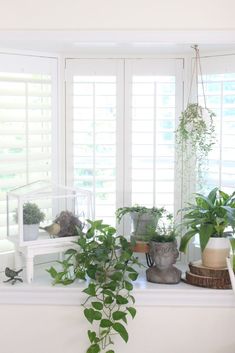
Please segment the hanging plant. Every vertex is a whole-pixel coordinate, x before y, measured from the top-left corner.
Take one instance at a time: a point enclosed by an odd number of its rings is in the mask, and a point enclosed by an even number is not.
[[[54,266],[48,270],[53,279],[54,284],[62,284],[67,285],[72,283],[78,279],[84,280],[89,279],[88,286],[82,291],[87,295],[86,299],[82,304],[84,308],[84,315],[92,327],[87,333],[89,342],[89,346],[85,353],[97,353],[101,352],[110,353],[114,353],[113,346],[114,345],[113,338],[114,334],[119,334],[124,341],[128,342],[127,320],[130,315],[133,319],[137,313],[134,307],[135,300],[132,293],[133,287],[132,282],[136,280],[138,276],[136,265],[139,265],[138,259],[134,257],[131,245],[123,236],[116,236],[116,230],[112,227],[103,223],[102,220],[92,221],[88,221],[90,227],[86,233],[80,233],[78,240],[75,243],[79,246],[79,250],[70,249],[65,253],[66,257],[64,261],[59,262],[62,267],[59,272]]]
[[[206,107],[206,99],[204,89],[198,45],[194,47],[196,54],[194,69],[192,74],[191,81],[190,90],[187,107],[181,114],[178,127],[176,131],[176,142],[178,146],[178,157],[182,161],[181,166],[184,182],[190,182],[191,170],[196,170],[196,181],[200,190],[204,182],[204,176],[208,160],[208,155],[216,141],[215,125],[214,122],[215,113]],[[198,84],[198,72],[200,72],[204,102],[204,106],[198,105],[198,92],[197,95],[197,103],[189,103],[191,96],[192,83],[195,74],[196,82],[196,87]]]
[[[208,155],[211,150],[215,142],[215,128],[213,119],[215,115],[212,111],[207,108],[205,108],[196,103],[190,103],[187,107],[182,113],[180,117],[178,128],[176,132],[176,141],[179,147],[180,152],[183,154],[184,169],[190,168],[189,163],[191,164],[192,156],[196,159],[196,166],[198,177],[198,183],[202,185],[204,167],[206,166]]]

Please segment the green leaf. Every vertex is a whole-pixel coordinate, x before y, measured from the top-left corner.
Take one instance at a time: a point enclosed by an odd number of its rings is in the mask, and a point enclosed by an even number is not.
[[[93,323],[94,318],[93,317],[92,313],[91,313],[90,309],[86,308],[85,310],[84,308],[84,314],[87,320],[91,323]]]
[[[91,343],[93,343],[96,339],[96,332],[88,330],[88,336]]]
[[[93,313],[94,317],[94,320],[98,320],[97,321],[101,320],[102,316],[101,312],[98,311],[94,311]]]
[[[212,224],[204,224],[206,225],[201,225],[199,232],[200,242],[200,246],[202,251],[204,250],[210,238],[210,237],[213,233],[214,228]]]
[[[98,344],[94,344],[90,346],[86,352],[87,353],[97,353],[101,352],[100,347]]]
[[[129,297],[132,301],[134,305],[135,303],[135,298],[131,295]]]
[[[103,308],[103,304],[100,302],[93,302],[91,303],[93,307],[97,310],[102,310]]]
[[[112,316],[113,320],[121,320],[126,317],[127,313],[126,313],[122,311],[116,311],[114,312],[113,312]]]
[[[191,230],[184,234],[184,235],[181,239],[179,250],[184,253],[186,252],[187,246],[191,238],[199,232],[196,230]]]
[[[56,278],[57,274],[57,272],[54,267],[50,267],[50,269],[46,270],[51,276],[52,278]]]
[[[62,283],[64,284],[62,285],[68,285],[73,283],[74,281],[75,280],[71,279],[65,278],[67,279],[64,279]]]
[[[108,350],[108,351],[105,352],[107,353],[116,353],[112,350]]]
[[[209,193],[208,198],[212,203],[213,205],[215,202],[218,190],[217,186],[216,188],[215,188]]]
[[[113,273],[110,277],[113,281],[121,281],[123,276],[123,273],[121,272],[117,272]]]
[[[65,255],[73,255],[77,254],[77,250],[73,249],[68,249],[65,253]]]
[[[128,334],[124,326],[120,323],[115,323],[113,324],[113,328],[118,334],[119,332],[119,334],[126,343],[127,343],[129,336],[128,338]]]
[[[231,247],[233,251],[234,254],[235,250],[235,238],[231,238],[229,239],[230,241]]]
[[[92,279],[96,279],[97,266],[95,265],[89,265],[89,267],[87,269],[87,275]]]
[[[109,296],[105,298],[104,303],[107,304],[112,304],[114,300],[113,299],[111,296]]]
[[[117,304],[121,305],[125,304],[129,303],[128,302],[127,298],[124,297],[120,295],[118,295],[117,294],[116,299]]]
[[[102,319],[100,323],[100,327],[106,328],[107,327],[111,327],[113,324],[110,320],[106,319]]]
[[[126,309],[128,310],[133,319],[134,319],[134,318],[136,315],[136,309],[132,307],[127,307]]]
[[[87,288],[83,290],[83,292],[91,296],[95,296],[96,294],[96,288],[94,283],[90,283]]]
[[[138,277],[138,273],[134,272],[136,273],[132,272],[134,273],[129,273],[128,276],[132,281],[135,281]]]
[[[124,270],[125,269],[125,265],[122,263],[118,263],[113,267],[117,270]]]
[[[133,287],[132,283],[128,282],[129,281],[124,281],[125,288],[129,291],[130,291],[134,288]]]
[[[84,314],[87,319],[90,323],[93,323],[94,320],[99,320],[97,321],[101,320],[102,316],[102,315],[99,311],[95,311],[95,310],[91,308],[87,308],[84,310]]]

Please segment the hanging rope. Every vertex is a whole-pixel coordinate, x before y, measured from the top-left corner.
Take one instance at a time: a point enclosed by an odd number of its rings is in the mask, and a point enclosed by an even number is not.
[[[196,88],[197,92],[196,99],[197,105],[198,103],[198,74],[200,74],[201,80],[202,89],[203,93],[204,104],[205,108],[207,108],[206,104],[206,100],[205,91],[202,73],[201,62],[200,58],[199,49],[198,45],[194,45],[190,47],[195,50],[195,59],[192,74],[190,82],[190,86],[188,100],[187,105],[189,105],[191,97],[193,83],[194,77],[195,75]]]

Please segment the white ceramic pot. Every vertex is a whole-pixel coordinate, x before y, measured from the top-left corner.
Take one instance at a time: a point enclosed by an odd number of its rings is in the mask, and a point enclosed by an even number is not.
[[[207,267],[220,269],[218,268],[226,268],[227,266],[226,259],[229,255],[230,251],[230,243],[228,239],[223,237],[219,238],[214,237],[209,239],[207,245],[202,253],[202,264]]]
[[[37,239],[39,234],[39,224],[33,224],[27,225],[29,224],[24,224],[23,227],[23,237],[24,241],[32,241]]]

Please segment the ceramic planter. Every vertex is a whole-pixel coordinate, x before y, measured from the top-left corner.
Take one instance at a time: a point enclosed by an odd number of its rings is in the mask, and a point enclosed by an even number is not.
[[[146,277],[149,282],[157,283],[170,284],[176,284],[180,282],[181,276],[181,271],[174,266],[173,265],[176,261],[179,253],[177,247],[177,241],[167,242],[162,242],[150,241],[149,246],[150,244],[150,256],[154,262],[154,266],[150,267],[146,272]]]
[[[223,237],[213,237],[211,238],[210,238],[207,245],[202,253],[202,262],[203,266],[220,269],[218,268],[224,268],[227,266],[226,259],[229,255],[230,251],[230,243],[228,239]]]
[[[39,224],[24,224],[23,227],[23,237],[24,241],[32,241],[37,239],[39,234]]]

